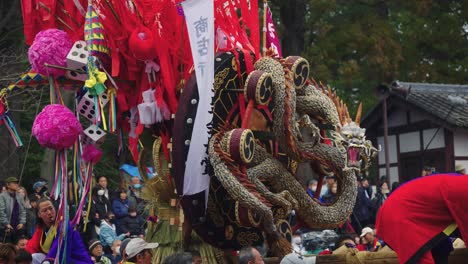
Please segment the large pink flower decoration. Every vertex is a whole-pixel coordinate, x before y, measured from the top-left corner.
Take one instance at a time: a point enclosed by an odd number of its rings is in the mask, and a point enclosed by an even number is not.
[[[51,148],[57,150],[61,150],[72,147],[79,135],[83,130],[81,125],[73,113],[69,109],[62,105],[58,104],[53,104],[51,105],[47,105],[37,116],[33,124],[32,132],[41,146]]]
[[[43,75],[57,77],[64,74],[65,70],[55,68],[47,67],[43,64],[49,64],[63,67],[67,67],[67,60],[66,58],[73,45],[72,41],[66,32],[56,29],[49,29],[40,32],[36,35],[34,41],[29,49],[28,54],[29,60],[32,66],[32,69]]]

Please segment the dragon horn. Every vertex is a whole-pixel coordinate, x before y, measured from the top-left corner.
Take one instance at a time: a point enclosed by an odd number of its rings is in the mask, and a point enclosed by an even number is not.
[[[355,119],[355,122],[358,126],[360,123],[360,121],[362,113],[362,103],[361,101],[358,107]]]

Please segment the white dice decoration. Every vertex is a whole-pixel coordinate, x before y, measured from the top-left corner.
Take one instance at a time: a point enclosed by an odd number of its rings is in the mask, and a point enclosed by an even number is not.
[[[66,76],[70,79],[82,81],[86,81],[88,79],[87,68],[87,64],[89,53],[87,49],[85,41],[76,41],[67,56],[67,68],[83,71],[83,74],[75,71],[67,71]]]
[[[86,135],[83,139],[83,145],[90,144],[94,144],[99,145],[103,143],[106,133],[96,125],[92,125],[85,130],[84,129],[84,134]]]
[[[78,113],[91,121],[94,121],[95,119],[96,114],[95,109],[94,96],[89,94],[89,92],[85,92],[87,93],[83,96],[78,105],[77,109]],[[99,95],[101,102],[101,109],[105,107],[109,101],[109,99],[106,93],[102,93],[104,94]]]

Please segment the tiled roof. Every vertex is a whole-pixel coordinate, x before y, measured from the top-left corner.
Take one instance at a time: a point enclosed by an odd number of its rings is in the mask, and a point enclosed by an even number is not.
[[[391,88],[391,93],[398,94],[406,99],[410,103],[415,105],[431,114],[432,114],[454,126],[468,128],[468,85],[433,84],[423,83],[395,82]]]

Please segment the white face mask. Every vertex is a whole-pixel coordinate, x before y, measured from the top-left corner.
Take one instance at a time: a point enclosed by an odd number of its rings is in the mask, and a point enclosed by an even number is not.
[[[312,186],[311,190],[314,192],[316,191],[317,187],[318,186]]]
[[[128,214],[133,217],[134,217],[138,214],[135,212],[133,212]]]
[[[382,192],[384,194],[388,194],[389,193],[389,189],[383,189]]]
[[[303,242],[302,241],[301,237],[297,236],[295,236],[294,238],[293,236],[292,243],[294,244],[299,245]]]
[[[100,196],[104,195],[105,191],[101,189],[102,190],[98,190],[97,194]]]

